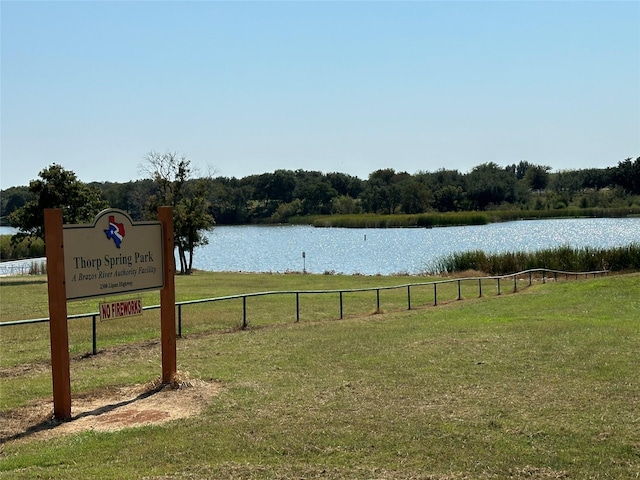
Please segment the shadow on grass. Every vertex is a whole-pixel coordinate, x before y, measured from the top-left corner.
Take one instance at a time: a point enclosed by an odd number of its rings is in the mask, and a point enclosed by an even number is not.
[[[30,437],[32,435],[45,431],[52,430],[61,425],[67,423],[71,423],[86,417],[97,417],[108,413],[122,407],[133,404],[150,397],[162,391],[167,386],[162,383],[157,386],[149,389],[141,393],[134,398],[96,408],[92,410],[84,412],[72,417],[70,420],[64,421],[53,418],[48,418],[30,426],[19,432],[6,434],[0,438],[0,444]],[[6,425],[17,414],[19,410],[4,412],[0,413],[0,422]]]

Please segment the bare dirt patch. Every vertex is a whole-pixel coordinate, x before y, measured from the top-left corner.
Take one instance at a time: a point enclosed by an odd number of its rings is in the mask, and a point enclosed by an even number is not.
[[[53,403],[51,399],[35,401],[26,406],[7,412],[0,412],[0,442],[23,440],[40,440],[89,430],[100,431],[112,431],[130,427],[158,424],[199,414],[222,389],[219,383],[189,379],[180,373],[172,384],[162,385],[159,380],[148,384],[115,388],[86,395],[72,397],[72,419],[63,423],[53,418]]]

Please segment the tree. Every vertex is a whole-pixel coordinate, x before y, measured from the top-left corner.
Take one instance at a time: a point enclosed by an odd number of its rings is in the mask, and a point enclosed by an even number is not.
[[[180,274],[191,274],[194,251],[196,247],[207,243],[207,238],[203,235],[203,231],[210,230],[215,225],[215,221],[210,212],[210,204],[206,198],[203,180],[196,181],[190,180],[192,173],[190,162],[186,157],[175,152],[159,153],[151,150],[145,158],[145,163],[140,166],[140,170],[150,176],[156,186],[156,191],[148,198],[147,209],[149,215],[154,218],[157,214],[157,206],[173,206],[174,232],[174,239],[178,252],[180,263]]]
[[[461,211],[465,198],[465,194],[462,187],[457,185],[445,185],[434,192],[434,206],[438,211],[442,212]]]
[[[421,213],[427,211],[431,206],[433,202],[433,195],[426,186],[426,185],[415,177],[408,176],[400,182],[401,206],[404,213],[411,214]]]
[[[354,199],[358,197],[362,191],[363,185],[363,181],[357,177],[342,173],[332,172],[325,175],[332,188],[334,188],[340,196],[348,196]]]
[[[101,192],[103,196],[112,208],[117,208],[127,212],[134,221],[140,221],[147,215],[145,210],[147,199],[155,189],[155,185],[152,179],[145,179],[143,180],[131,181],[124,183],[113,183],[109,182],[99,183],[97,182],[93,183]]]
[[[616,169],[615,178],[616,183],[621,186],[627,191],[633,194],[640,194],[640,157],[637,157],[634,162],[630,157],[619,163]]]
[[[401,201],[401,194],[398,185],[400,179],[404,178],[404,174],[397,174],[393,168],[375,170],[370,175],[363,193],[363,202],[367,210],[374,213],[382,212],[388,214],[393,214]]]
[[[185,196],[174,212],[174,229],[176,233],[181,267],[181,273],[192,273],[193,255],[195,247],[208,244],[208,238],[202,233],[211,229],[215,224],[213,216],[206,212],[210,211],[210,204],[206,198],[204,193],[203,182],[199,179],[194,184],[190,186],[193,193]],[[189,255],[187,260],[186,254]]]
[[[207,193],[207,198],[211,205],[212,214],[218,223],[227,224],[241,224],[249,222],[250,218],[250,214],[249,207],[251,200],[253,188],[248,184],[243,184],[238,180],[234,178],[219,177],[215,179],[208,178],[203,180],[206,184],[204,187]]]
[[[491,162],[480,165],[476,167],[466,176],[467,184],[467,194],[469,199],[472,203],[473,208],[480,210],[484,210],[490,205],[499,205],[503,202],[514,202],[516,199],[516,187],[517,179],[513,172],[499,167],[496,163]]]
[[[280,204],[291,202],[293,198],[292,194],[296,184],[296,175],[293,171],[280,169],[272,173],[266,173],[253,177],[254,191],[254,196],[255,200],[262,201],[264,208],[262,214],[267,216],[273,213]]]
[[[332,199],[331,212],[333,214],[352,214],[361,213],[361,208],[359,200],[354,198],[347,195],[340,195]]]
[[[508,170],[513,172],[518,180],[522,180],[526,177],[527,171],[531,168],[535,166],[527,161],[521,161],[517,164],[510,165],[512,166],[507,167]]]
[[[57,164],[53,164],[39,172],[40,179],[32,180],[29,185],[29,191],[33,196],[33,200],[29,201],[22,207],[15,210],[9,217],[9,223],[20,231],[11,238],[14,243],[25,238],[39,238],[44,239],[44,208],[61,208],[63,213],[63,222],[67,224],[76,224],[92,222],[95,216],[102,210],[108,207],[108,203],[102,199],[99,190],[78,180],[74,172],[67,170]]]
[[[302,214],[330,214],[333,199],[337,197],[338,193],[331,185],[327,177],[320,172],[316,171],[310,171],[296,170],[297,181],[293,196],[302,201]]]
[[[535,165],[530,165],[527,169],[524,177],[524,181],[526,182],[530,189],[539,193],[543,190],[546,189],[549,181],[549,175],[548,173],[552,167]]]
[[[609,168],[602,169],[600,168],[592,168],[581,170],[582,178],[582,189],[591,189],[598,190],[610,186],[615,183],[614,178],[615,169]]]
[[[14,211],[26,205],[28,201],[33,199],[33,195],[29,191],[27,186],[21,186],[17,187],[11,187],[5,190],[0,190],[0,216],[3,219],[7,218]]]

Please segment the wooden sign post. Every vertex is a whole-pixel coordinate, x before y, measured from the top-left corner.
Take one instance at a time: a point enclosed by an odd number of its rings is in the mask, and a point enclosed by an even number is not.
[[[45,209],[44,215],[45,223],[45,238],[47,266],[49,317],[53,390],[54,412],[55,419],[66,420],[71,419],[71,396],[67,318],[66,289],[64,267],[63,223],[61,209]]]
[[[164,286],[161,290],[160,294],[161,298],[161,333],[162,355],[162,383],[168,384],[173,381],[177,371],[176,342],[175,313],[175,280],[174,276],[175,268],[173,227],[173,211],[171,207],[158,207],[158,217],[162,224],[164,243]]]
[[[171,207],[158,207],[158,222],[133,222],[126,212],[115,209],[104,210],[95,217],[93,224],[83,225],[63,225],[62,209],[45,209],[45,240],[47,263],[54,412],[55,418],[68,421],[71,417],[71,396],[69,350],[67,316],[67,301],[99,297],[138,291],[160,289],[161,309],[162,382],[166,384],[174,380],[177,370],[176,352],[173,211]]]

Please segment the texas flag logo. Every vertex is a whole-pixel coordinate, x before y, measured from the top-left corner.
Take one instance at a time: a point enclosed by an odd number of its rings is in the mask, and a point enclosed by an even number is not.
[[[123,224],[115,222],[115,218],[112,214],[109,218],[109,228],[104,231],[108,239],[113,239],[114,242],[117,248],[119,248],[124,238],[125,234],[125,230]]]

